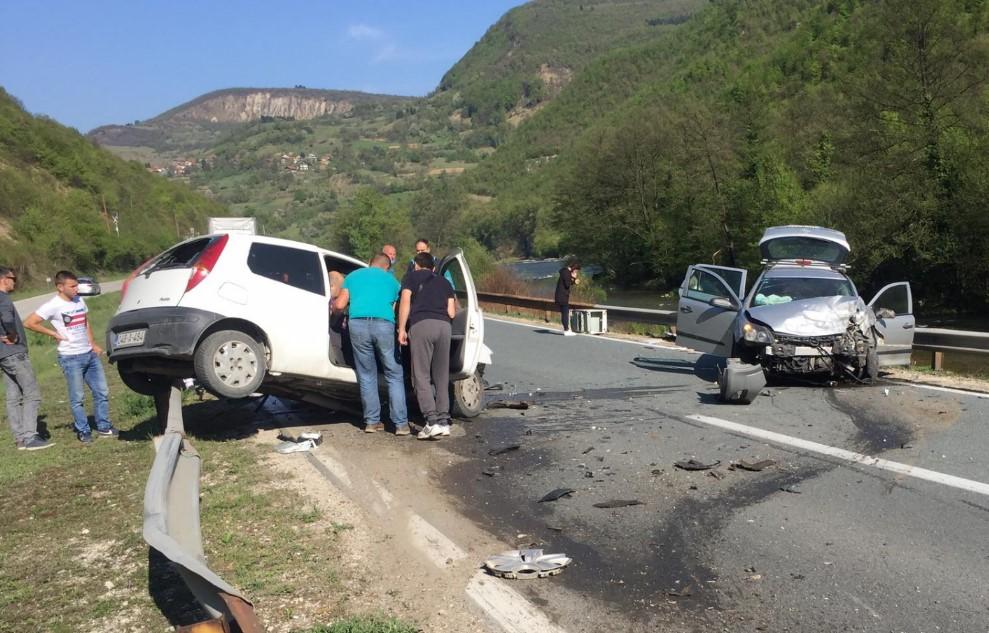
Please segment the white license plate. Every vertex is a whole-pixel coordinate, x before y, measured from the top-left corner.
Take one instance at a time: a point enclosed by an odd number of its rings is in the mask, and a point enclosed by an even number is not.
[[[122,333],[117,334],[115,347],[118,348],[141,345],[145,342],[146,330],[144,329],[121,332]]]
[[[821,354],[820,350],[817,348],[805,346],[795,346],[794,356],[820,356]]]

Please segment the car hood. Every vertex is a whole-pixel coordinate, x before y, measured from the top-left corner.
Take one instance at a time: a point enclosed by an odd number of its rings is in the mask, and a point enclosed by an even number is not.
[[[847,330],[852,317],[856,316],[857,322],[864,333],[874,322],[874,316],[864,303],[860,297],[837,296],[811,299],[749,308],[748,313],[752,319],[768,326],[776,333],[797,336],[823,336],[843,333]]]

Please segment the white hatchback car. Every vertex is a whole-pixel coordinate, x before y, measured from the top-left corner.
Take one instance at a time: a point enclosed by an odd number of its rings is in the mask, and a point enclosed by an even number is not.
[[[173,378],[195,377],[207,390],[221,397],[238,398],[257,392],[280,395],[332,407],[342,401],[360,400],[344,316],[330,311],[330,271],[344,275],[366,265],[357,259],[304,243],[253,235],[221,234],[188,239],[141,265],[124,284],[120,305],[107,330],[107,352],[128,388],[148,396],[168,385]],[[491,362],[491,351],[483,344],[483,317],[472,278],[463,254],[459,250],[440,261],[439,270],[454,286],[458,306],[453,328],[450,365],[453,414],[463,417],[476,416],[484,407],[483,368]]]

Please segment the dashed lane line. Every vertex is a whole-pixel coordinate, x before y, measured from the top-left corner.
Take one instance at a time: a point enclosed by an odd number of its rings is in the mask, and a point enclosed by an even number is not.
[[[466,588],[466,593],[475,604],[483,610],[507,633],[565,633],[565,631],[556,625],[541,611],[533,605],[517,591],[504,582],[479,571],[471,578]]]
[[[449,563],[458,561],[467,557],[467,553],[446,536],[437,528],[416,513],[410,512],[408,520],[408,528],[412,543],[418,549],[436,566],[441,569],[445,569]]]
[[[819,443],[705,415],[694,414],[683,417],[685,419],[720,428],[728,431],[793,447],[846,461],[944,485],[974,493],[989,496],[989,484],[871,456]]]

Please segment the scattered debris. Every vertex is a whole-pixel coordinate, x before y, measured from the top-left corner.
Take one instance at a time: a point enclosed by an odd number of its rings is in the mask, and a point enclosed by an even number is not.
[[[565,567],[571,563],[572,559],[561,553],[553,554],[544,554],[542,549],[526,549],[506,552],[489,558],[484,564],[485,569],[494,575],[505,578],[514,579],[528,579],[559,574]]]
[[[679,589],[672,589],[665,592],[667,596],[676,598],[680,598],[691,597],[693,590],[693,584],[689,584]]]
[[[884,391],[884,396],[889,396],[890,392],[890,389],[888,388],[884,388],[883,393]]]
[[[557,532],[561,532],[565,529],[561,526],[559,526],[549,525],[547,523],[546,528]]]
[[[628,500],[615,499],[602,502],[594,503],[593,507],[606,509],[640,505],[644,505],[644,502],[636,499]]]
[[[482,474],[489,477],[494,477],[498,476],[499,473],[496,472],[491,470],[484,470],[483,469]]]
[[[769,397],[774,397],[776,393],[769,389],[766,389],[761,392],[761,395]]]
[[[278,439],[284,440],[274,448],[275,452],[282,454],[287,454],[299,452],[308,452],[312,450],[322,443],[322,434],[318,432],[305,432],[296,437],[285,434],[279,434]]]
[[[654,469],[650,471],[652,475],[657,476],[662,475],[665,471],[662,469]]]
[[[586,472],[585,470],[584,477],[587,478],[593,478],[594,476],[593,472],[589,470],[587,470]]]
[[[802,491],[795,485],[785,485],[780,487],[780,490],[788,493],[795,494],[802,494]]]
[[[596,449],[592,446],[582,451],[582,454],[586,455]]]
[[[492,456],[496,456],[500,455],[520,449],[520,445],[509,445],[501,448],[488,450],[488,454]]]
[[[683,470],[692,471],[697,471],[708,470],[717,466],[721,463],[719,460],[709,464],[705,464],[692,458],[688,460],[675,462],[675,466]]]
[[[720,480],[724,479],[725,475],[722,471],[712,470],[707,473],[707,475],[712,477],[718,480]]]
[[[497,384],[490,385],[486,387],[485,386],[485,391],[500,391],[504,390],[504,384],[502,383],[495,383]]]
[[[559,488],[553,490],[546,494],[538,501],[539,503],[546,502],[555,501],[563,497],[569,496],[576,492],[576,490],[568,488]]]
[[[767,460],[769,459],[756,462],[749,462],[745,460],[740,460],[732,466],[735,468],[753,472],[759,472],[775,464],[775,460]]]
[[[525,401],[511,401],[506,400],[502,401],[494,401],[487,404],[487,408],[493,409],[500,408],[510,409],[525,410],[529,408],[530,404]]]

